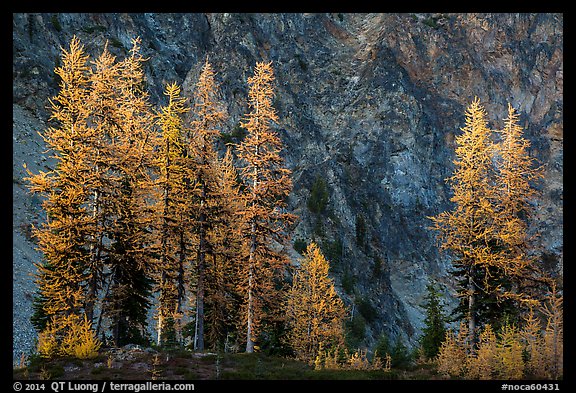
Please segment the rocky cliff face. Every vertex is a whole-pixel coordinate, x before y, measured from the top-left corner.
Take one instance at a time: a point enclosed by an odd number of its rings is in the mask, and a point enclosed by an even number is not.
[[[551,273],[562,275],[563,247],[563,16],[558,14],[25,14],[13,14],[13,214],[14,356],[29,349],[35,336],[30,324],[33,263],[40,259],[28,238],[29,224],[43,220],[38,199],[28,196],[23,181],[23,161],[34,171],[52,163],[37,133],[47,127],[47,99],[57,93],[57,82],[53,70],[73,34],[78,35],[89,53],[98,54],[107,39],[112,53],[123,57],[133,37],[141,37],[144,56],[150,56],[146,69],[152,101],[160,102],[164,83],[174,81],[182,84],[184,94],[190,96],[202,63],[207,54],[218,75],[229,115],[226,132],[232,133],[246,109],[247,82],[256,61],[272,60],[277,80],[276,106],[280,118],[277,128],[286,146],[285,158],[294,175],[294,189],[289,203],[300,219],[293,239],[320,242],[333,261],[333,275],[345,302],[367,321],[363,344],[371,346],[382,332],[414,344],[423,324],[423,299],[427,282],[432,279],[446,284],[446,300],[453,303],[453,286],[447,273],[451,262],[439,251],[427,217],[449,208],[450,191],[443,180],[453,172],[454,139],[463,125],[465,108],[476,95],[485,104],[492,128],[501,128],[508,101],[519,110],[527,138],[532,142],[531,153],[547,166],[534,229],[539,234],[539,254]],[[329,198],[324,212],[312,213],[306,205],[317,179],[324,179]],[[295,261],[299,254],[290,249]]]

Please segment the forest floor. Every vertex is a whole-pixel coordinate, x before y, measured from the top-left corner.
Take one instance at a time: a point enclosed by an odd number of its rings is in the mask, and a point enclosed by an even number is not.
[[[316,370],[306,363],[283,357],[271,356],[260,353],[251,354],[241,353],[196,353],[184,350],[159,352],[148,349],[144,350],[138,348],[129,350],[117,349],[103,350],[96,358],[84,360],[65,358],[47,360],[37,356],[27,360],[26,365],[13,367],[13,380],[40,380],[44,379],[59,380],[238,380],[433,380],[444,379],[437,373],[433,364],[425,364],[408,369],[374,370]]]

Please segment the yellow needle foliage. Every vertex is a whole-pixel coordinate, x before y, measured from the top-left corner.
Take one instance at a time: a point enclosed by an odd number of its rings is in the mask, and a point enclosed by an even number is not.
[[[344,304],[336,292],[332,281],[328,275],[329,269],[329,264],[316,244],[312,242],[308,247],[299,268],[294,273],[292,286],[288,293],[286,308],[287,323],[290,327],[289,342],[295,353],[297,358],[311,363],[316,359],[320,349],[328,351],[341,347],[344,342],[344,321],[346,314]],[[358,353],[352,362],[361,361]]]
[[[493,141],[495,133],[488,127],[485,110],[476,97],[466,110],[466,123],[456,141],[454,174],[447,180],[453,191],[451,202],[455,203],[452,210],[443,212],[432,218],[433,224],[432,229],[437,230],[441,249],[450,252],[454,259],[454,264],[464,277],[459,292],[467,309],[465,315],[469,323],[469,332],[472,338],[476,336],[478,323],[492,321],[478,321],[480,309],[488,304],[506,302],[514,307],[536,305],[532,283],[546,281],[529,254],[528,219],[530,211],[530,203],[537,194],[531,184],[541,177],[540,169],[533,169],[534,160],[527,155],[528,142],[522,138],[522,130],[518,123],[518,116],[510,104],[508,108],[508,116],[505,120],[505,127],[499,132],[502,140],[498,143]],[[486,296],[493,299],[478,305]]]
[[[541,334],[542,328],[540,321],[536,316],[532,307],[524,319],[524,328],[521,333],[522,339],[525,343],[525,348],[527,356],[527,359],[525,371],[529,375],[537,377],[544,377],[544,371],[546,368],[546,354],[544,349],[544,339]]]
[[[547,378],[558,379],[562,377],[563,373],[563,297],[558,292],[556,285],[553,285],[551,290],[545,303],[541,308],[542,313],[547,319],[546,327],[544,333],[544,353],[546,361],[545,373]]]
[[[477,345],[477,351],[476,356],[472,356],[468,357],[468,364],[467,379],[477,379],[486,380],[493,379],[496,375],[498,369],[497,348],[497,338],[490,324],[487,323],[479,337],[479,341]]]
[[[104,315],[112,315],[113,311],[100,295],[103,288],[108,285],[110,297],[116,294],[118,275],[104,273],[123,265],[123,269],[144,270],[148,264],[143,245],[147,231],[146,198],[149,198],[148,173],[152,148],[150,141],[151,117],[147,94],[143,90],[142,58],[139,54],[139,39],[133,40],[133,47],[125,61],[117,62],[106,48],[88,67],[88,57],[77,38],[73,37],[68,50],[62,49],[62,64],[54,72],[60,77],[59,94],[51,100],[52,125],[41,134],[56,163],[54,169],[34,175],[30,173],[30,191],[45,196],[43,207],[47,214],[47,222],[35,230],[39,249],[44,255],[43,264],[37,263],[39,293],[41,301],[37,310],[43,325],[50,319],[85,313],[89,321],[104,320],[94,315],[97,309]],[[125,305],[129,297],[138,296],[126,291],[121,300]],[[36,326],[41,331],[45,326]]]
[[[460,263],[470,266],[480,266],[493,264],[494,260],[488,242],[492,237],[494,213],[492,202],[494,198],[494,190],[490,183],[492,173],[491,164],[492,163],[490,133],[486,120],[486,113],[479,100],[475,99],[466,111],[466,126],[462,128],[463,133],[456,137],[456,148],[455,173],[447,181],[451,184],[454,196],[450,199],[455,205],[454,210],[443,212],[435,217],[431,217],[434,223],[433,229],[440,231],[441,248],[454,252]]]
[[[242,243],[237,231],[229,229],[242,227],[241,218],[238,213],[242,207],[242,201],[239,197],[240,193],[237,182],[237,171],[233,164],[233,156],[229,147],[222,159],[217,159],[215,164],[216,174],[216,188],[218,196],[214,201],[218,213],[208,234],[209,242],[212,246],[212,262],[208,264],[206,274],[206,338],[213,346],[224,341],[226,337],[226,325],[232,325],[237,318],[237,305],[234,297],[229,294],[235,293],[237,282],[237,270],[241,262],[241,249]]]
[[[157,253],[155,268],[158,295],[157,324],[157,345],[161,344],[168,333],[167,328],[169,319],[177,322],[182,314],[180,310],[184,295],[184,263],[188,257],[185,251],[189,243],[189,229],[191,225],[192,197],[194,183],[190,181],[193,177],[186,155],[186,149],[190,148],[185,138],[185,130],[183,115],[189,111],[185,98],[181,96],[181,88],[175,83],[171,83],[166,86],[164,93],[168,99],[168,103],[160,108],[155,118],[157,124],[160,128],[160,134],[158,138],[158,151],[155,157],[155,167],[158,173],[155,183],[157,195],[154,209],[155,221],[155,242],[153,246]]]
[[[44,331],[39,334],[38,341],[38,353],[43,357],[52,358],[56,356],[68,356],[80,359],[88,359],[97,357],[101,342],[97,339],[89,321],[85,315],[81,318],[74,314],[69,314],[71,315],[53,318]]]
[[[453,210],[445,211],[434,217],[430,217],[433,222],[432,228],[438,232],[441,249],[451,252],[455,259],[454,264],[464,270],[466,286],[459,295],[467,298],[468,309],[466,317],[469,324],[469,334],[474,335],[476,328],[475,304],[479,285],[490,287],[489,267],[498,266],[499,260],[490,243],[495,236],[494,231],[495,208],[494,203],[495,190],[491,182],[493,178],[492,155],[493,145],[490,139],[491,131],[488,127],[485,110],[476,97],[466,110],[465,125],[462,129],[462,134],[456,136],[456,154],[454,174],[447,180],[453,191],[451,200],[454,204]],[[483,282],[475,283],[476,276],[484,271]]]
[[[515,293],[505,293],[501,295],[513,297],[528,307],[538,305],[533,296],[529,291],[534,281],[543,282],[549,282],[544,273],[539,270],[530,254],[530,240],[528,222],[533,209],[530,204],[538,195],[537,191],[531,184],[543,178],[542,167],[536,167],[536,160],[528,155],[530,144],[523,136],[523,131],[519,123],[519,115],[512,106],[508,103],[508,117],[504,119],[505,125],[503,129],[498,131],[501,137],[501,141],[495,145],[495,156],[498,170],[495,182],[497,205],[497,212],[495,219],[499,244],[502,250],[500,254],[502,260],[500,264],[504,272],[509,276],[514,277],[514,281],[523,285],[526,290]]]
[[[219,216],[222,212],[219,208],[217,201],[220,195],[217,185],[218,156],[214,148],[215,139],[220,133],[219,128],[225,119],[222,103],[218,100],[219,92],[212,66],[206,59],[196,86],[193,111],[194,119],[191,124],[191,138],[193,153],[197,190],[195,197],[197,201],[195,206],[196,224],[198,236],[196,274],[196,302],[195,349],[200,351],[204,350],[204,328],[207,261],[208,250],[214,248],[210,241],[210,232]]]
[[[153,113],[147,93],[139,38],[134,40],[130,52],[119,62],[106,45],[99,55],[90,61],[78,39],[74,36],[69,47],[62,50],[62,65],[54,70],[60,79],[59,94],[51,100],[51,126],[42,135],[56,162],[55,169],[35,174],[28,172],[31,191],[42,195],[47,221],[33,231],[45,260],[37,264],[38,297],[35,306],[34,325],[41,334],[40,346],[46,354],[58,351],[65,336],[67,348],[73,348],[74,339],[47,325],[72,315],[86,315],[98,334],[110,329],[116,346],[125,340],[144,338],[147,313],[152,301],[157,303],[158,343],[182,339],[180,329],[188,316],[186,306],[195,301],[196,320],[195,345],[202,351],[204,338],[204,313],[210,325],[206,330],[213,345],[222,340],[236,324],[246,329],[246,350],[252,353],[263,325],[281,323],[282,287],[289,258],[279,247],[286,245],[295,216],[287,212],[287,198],[292,188],[291,171],[283,166],[282,141],[271,125],[278,120],[273,104],[275,79],[271,63],[257,63],[253,76],[249,78],[248,113],[241,123],[248,135],[237,147],[238,162],[244,165],[239,173],[235,171],[231,151],[221,160],[215,147],[225,115],[211,66],[206,59],[196,87],[190,126],[185,128],[184,116],[189,109],[175,82],[166,86],[167,105]],[[197,293],[186,297],[193,284]],[[151,300],[152,287],[159,294]]]
[[[438,372],[447,376],[461,377],[467,372],[467,352],[469,348],[468,339],[469,332],[467,326],[464,322],[461,322],[458,334],[456,334],[450,330],[446,330],[446,337],[440,348],[437,358]]]
[[[524,361],[522,356],[523,348],[520,338],[520,334],[517,328],[513,325],[505,324],[502,328],[499,339],[497,343],[497,357],[500,363],[499,371],[498,375],[499,379],[522,379],[524,372]]]
[[[248,78],[249,91],[248,95],[249,113],[241,124],[247,131],[247,136],[237,147],[237,154],[242,166],[240,173],[246,189],[243,197],[246,206],[240,213],[246,225],[238,230],[245,242],[247,255],[245,264],[240,271],[240,282],[238,289],[244,300],[242,323],[246,330],[246,351],[253,353],[260,330],[262,319],[268,316],[274,318],[274,313],[278,313],[280,303],[277,283],[282,276],[288,263],[286,256],[278,252],[271,247],[273,240],[283,245],[288,241],[288,227],[295,219],[294,215],[286,212],[286,199],[292,188],[291,171],[283,166],[284,162],[280,154],[283,148],[282,140],[270,126],[279,119],[273,106],[274,91],[273,84],[275,79],[271,63],[257,62],[253,77]]]
[[[556,289],[553,285],[546,303],[538,309],[538,316],[533,308],[525,317],[523,323],[520,327],[507,323],[498,332],[494,332],[490,324],[486,324],[480,332],[478,343],[470,351],[470,346],[466,343],[468,334],[466,324],[462,321],[458,335],[449,331],[436,359],[439,373],[449,377],[472,379],[491,379],[516,380],[525,378],[532,379],[561,379],[563,375],[563,326],[562,307],[563,297],[558,294]]]
[[[47,221],[40,227],[33,229],[38,242],[38,248],[44,255],[45,263],[35,263],[38,270],[36,282],[43,299],[43,313],[48,317],[62,314],[79,312],[84,300],[84,294],[81,284],[85,278],[84,267],[88,264],[89,256],[83,247],[90,231],[91,219],[86,210],[85,202],[89,197],[84,184],[90,171],[89,150],[86,144],[92,134],[87,126],[87,113],[84,104],[88,97],[87,56],[78,39],[74,36],[68,50],[62,50],[62,65],[54,70],[61,79],[59,94],[51,100],[52,112],[51,120],[55,120],[56,125],[49,128],[41,135],[58,163],[54,170],[33,174],[27,169],[29,176],[25,180],[30,182],[30,191],[44,196],[42,207],[47,213]]]

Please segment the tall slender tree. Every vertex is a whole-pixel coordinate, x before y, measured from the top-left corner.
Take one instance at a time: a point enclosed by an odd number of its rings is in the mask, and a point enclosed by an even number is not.
[[[248,79],[249,90],[248,97],[249,113],[241,124],[247,131],[247,137],[237,146],[238,156],[243,166],[240,171],[245,187],[246,206],[242,213],[246,227],[240,230],[247,244],[246,264],[240,289],[244,295],[245,309],[242,320],[246,330],[246,352],[253,353],[259,334],[260,323],[265,312],[269,313],[278,308],[271,301],[277,292],[276,281],[285,271],[287,264],[287,258],[273,248],[272,242],[284,243],[287,238],[287,226],[294,221],[294,216],[285,211],[286,204],[285,200],[291,190],[292,184],[290,176],[291,171],[284,167],[281,153],[283,146],[279,136],[271,128],[271,124],[279,120],[273,105],[274,92],[273,88],[274,76],[271,63],[258,62],[253,76]]]
[[[214,146],[216,137],[220,135],[218,128],[226,118],[222,109],[223,105],[218,98],[219,94],[214,72],[207,57],[196,85],[193,109],[194,119],[191,124],[191,138],[194,148],[193,160],[195,168],[195,181],[198,186],[197,203],[196,211],[198,240],[197,255],[197,264],[196,317],[194,348],[199,351],[204,350],[205,289],[206,261],[208,250],[213,247],[209,242],[209,232],[212,228],[215,217],[218,213],[214,200],[217,196],[216,164],[218,159]]]
[[[497,342],[497,337],[490,324],[486,324],[479,335],[479,340],[477,346],[476,356],[469,356],[467,360],[467,370],[466,377],[469,379],[483,379],[481,380],[493,379],[497,373],[499,368],[499,364]]]
[[[541,318],[538,318],[534,311],[534,308],[530,308],[529,312],[524,316],[523,320],[524,326],[521,332],[522,338],[525,344],[524,349],[527,358],[525,371],[528,376],[546,378],[545,372],[547,368],[547,364],[546,353],[542,331],[542,323]]]
[[[462,129],[463,134],[457,137],[457,143],[454,175],[448,179],[455,195],[450,200],[455,203],[454,209],[433,217],[434,229],[439,231],[443,249],[449,250],[455,257],[455,274],[465,277],[460,283],[462,299],[466,299],[456,311],[463,311],[469,321],[469,332],[473,339],[478,322],[489,323],[496,327],[504,321],[502,317],[512,317],[516,319],[521,308],[537,305],[535,288],[550,283],[530,255],[531,247],[528,232],[528,220],[532,209],[530,204],[537,194],[531,183],[541,178],[541,170],[535,166],[535,160],[529,157],[527,151],[529,144],[522,136],[522,130],[518,123],[518,116],[510,104],[499,144],[491,141],[493,132],[488,129],[484,109],[476,98],[466,111],[466,126]]]
[[[43,289],[47,284],[40,283],[40,301],[36,301],[36,310],[40,312],[53,307],[65,308],[56,299],[71,291],[63,286],[76,288],[75,296],[81,303],[73,305],[74,311],[67,310],[65,314],[85,312],[90,326],[96,320],[96,333],[104,316],[111,318],[115,342],[128,331],[144,331],[146,309],[148,305],[146,285],[145,229],[148,224],[145,217],[149,181],[150,157],[153,147],[150,141],[150,106],[147,95],[143,88],[144,75],[142,69],[143,58],[139,53],[139,40],[135,38],[129,57],[118,63],[106,47],[90,68],[79,41],[75,36],[70,43],[70,51],[63,51],[63,65],[55,70],[62,79],[60,93],[52,102],[53,118],[57,122],[58,128],[49,129],[45,136],[48,147],[55,152],[59,167],[51,173],[31,176],[32,190],[51,194],[45,205],[48,214],[58,220],[60,229],[64,218],[68,221],[65,232],[58,228],[39,232],[38,237],[47,245],[39,244],[48,262],[38,269],[41,279],[50,281],[50,276],[66,274],[58,279],[59,293],[50,294]],[[56,250],[52,247],[62,241],[69,242],[68,246]],[[34,317],[37,324],[45,324],[49,319]],[[70,243],[69,233],[75,233],[74,244]],[[67,267],[56,260],[66,258]],[[56,211],[51,199],[61,205]],[[67,299],[68,308],[72,307],[71,299]],[[82,321],[81,315],[77,315],[76,321]]]
[[[157,344],[161,345],[166,337],[175,335],[174,327],[175,321],[179,319],[184,295],[184,267],[190,246],[189,229],[192,222],[189,215],[192,208],[191,201],[195,184],[191,180],[190,167],[186,158],[189,147],[185,135],[183,114],[189,111],[184,99],[180,94],[181,90],[176,83],[167,84],[164,94],[168,97],[168,104],[160,108],[156,120],[161,132],[158,151],[156,156],[157,174],[157,189],[160,193],[156,199],[156,235],[157,263],[156,267],[157,277],[157,290],[159,294],[157,317]]]
[[[546,373],[548,378],[557,379],[563,377],[563,334],[564,330],[563,317],[563,296],[558,290],[556,284],[552,284],[552,288],[548,294],[546,300],[541,308],[542,312],[546,318],[546,327],[544,333],[544,355],[546,363]]]
[[[433,229],[438,230],[442,249],[449,250],[455,257],[454,265],[464,274],[464,284],[460,289],[460,295],[466,303],[466,315],[471,346],[474,341],[478,317],[477,297],[484,284],[489,283],[490,267],[497,265],[492,243],[493,237],[495,208],[493,203],[495,199],[493,183],[494,171],[492,164],[492,155],[493,145],[490,138],[491,132],[487,125],[486,112],[476,97],[466,111],[466,122],[461,134],[456,137],[456,158],[454,162],[455,168],[453,176],[447,179],[453,191],[451,200],[454,204],[453,210],[443,212],[433,218]]]
[[[51,100],[52,114],[50,118],[54,125],[41,134],[48,149],[52,151],[56,164],[56,169],[34,174],[27,169],[30,191],[45,196],[42,206],[47,214],[46,222],[33,230],[38,242],[38,249],[42,252],[44,261],[35,263],[38,270],[36,281],[38,288],[34,318],[36,327],[40,332],[49,324],[58,324],[59,319],[72,315],[80,315],[83,310],[84,291],[82,285],[86,278],[86,268],[90,255],[86,247],[86,239],[90,234],[90,215],[86,208],[86,202],[89,198],[84,184],[90,171],[89,150],[86,143],[92,135],[87,123],[88,115],[84,105],[89,94],[88,65],[88,58],[78,38],[73,37],[68,50],[62,48],[62,65],[54,70],[61,80],[59,94]]]
[[[503,129],[498,131],[501,137],[499,143],[495,145],[495,158],[497,170],[495,182],[497,199],[497,212],[496,217],[498,230],[498,240],[503,260],[502,268],[506,275],[511,277],[511,289],[503,292],[502,296],[507,297],[513,301],[515,307],[519,309],[534,306],[539,296],[537,289],[551,285],[551,281],[538,266],[532,253],[533,247],[532,238],[529,233],[529,224],[534,211],[532,202],[539,196],[534,184],[543,177],[542,167],[538,165],[537,160],[529,156],[528,151],[531,143],[523,137],[523,130],[519,123],[519,116],[511,104],[508,104],[508,117],[504,119],[505,125]]]
[[[206,311],[206,341],[215,349],[219,348],[229,334],[233,332],[235,323],[238,317],[239,297],[237,293],[238,277],[238,269],[241,262],[242,249],[242,242],[237,232],[231,229],[242,227],[241,217],[238,213],[243,209],[243,202],[240,196],[237,171],[233,164],[233,158],[229,147],[222,158],[218,160],[215,166],[217,177],[217,197],[213,199],[217,213],[213,218],[208,242],[211,246],[211,263],[207,264],[205,301]]]
[[[152,216],[148,202],[153,186],[151,176],[153,164],[153,114],[148,94],[144,89],[144,75],[143,64],[146,60],[140,53],[140,39],[135,39],[129,55],[119,63],[121,77],[116,81],[117,101],[115,109],[119,114],[117,124],[120,132],[116,135],[111,160],[113,169],[119,173],[111,194],[115,195],[115,217],[107,231],[111,244],[106,262],[109,279],[109,295],[104,307],[104,312],[111,320],[113,342],[118,346],[133,342],[145,342],[147,313],[150,306],[149,298],[152,287],[149,245],[152,240],[148,229],[152,222]]]
[[[84,105],[89,114],[89,122],[92,133],[87,145],[91,148],[89,180],[84,184],[90,192],[91,197],[87,204],[91,217],[91,235],[88,241],[90,259],[86,268],[87,278],[86,282],[85,307],[88,318],[91,322],[97,321],[95,330],[99,331],[103,315],[96,316],[97,309],[102,310],[99,293],[106,287],[106,261],[109,257],[110,243],[107,239],[107,230],[115,220],[114,207],[117,203],[117,196],[115,192],[115,187],[120,180],[119,174],[115,167],[118,155],[115,151],[115,142],[121,132],[119,124],[121,115],[118,110],[119,87],[118,83],[121,78],[121,65],[109,51],[106,43],[101,53],[92,63],[89,75],[90,91]]]

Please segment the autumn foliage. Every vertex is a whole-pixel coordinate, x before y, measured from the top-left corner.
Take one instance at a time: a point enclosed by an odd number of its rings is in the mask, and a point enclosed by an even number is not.
[[[94,332],[91,327],[91,323],[87,320],[86,316],[80,317],[72,314],[65,317],[56,318],[51,320],[43,331],[39,334],[38,341],[38,351],[40,355],[44,357],[67,356],[75,357],[79,359],[87,359],[97,357],[101,343],[95,336]]]
[[[459,285],[460,307],[462,321],[457,335],[448,331],[437,358],[439,371],[447,375],[472,379],[520,379],[524,377],[557,378],[562,374],[562,358],[560,349],[562,345],[561,296],[557,295],[555,283],[542,272],[533,256],[529,227],[533,200],[538,195],[533,185],[542,177],[541,169],[528,154],[529,142],[523,138],[518,115],[510,104],[503,129],[495,131],[488,129],[485,110],[476,98],[466,110],[466,123],[457,139],[454,175],[447,180],[452,187],[454,208],[431,218],[438,233],[442,249],[449,251],[454,258],[454,264],[460,277]],[[543,304],[543,288],[550,288],[553,294]],[[492,322],[501,324],[499,331],[493,331]],[[517,322],[506,320],[502,323],[502,317],[514,318]],[[519,311],[524,311],[527,316],[522,321]],[[534,309],[539,309],[540,318],[535,317]],[[541,320],[548,321],[544,330]]]
[[[292,189],[291,171],[284,167],[281,154],[283,146],[280,137],[270,126],[279,119],[273,105],[274,92],[273,88],[274,76],[271,63],[257,63],[253,76],[248,79],[249,90],[248,97],[249,112],[241,124],[248,132],[247,136],[237,147],[238,157],[241,163],[240,172],[245,188],[243,196],[244,206],[240,213],[245,226],[239,229],[239,233],[244,240],[246,255],[240,271],[242,281],[238,288],[243,297],[243,311],[242,322],[246,330],[246,352],[253,352],[261,329],[262,318],[273,317],[270,311],[279,309],[272,304],[280,302],[277,284],[286,269],[288,262],[286,256],[271,247],[273,240],[283,246],[287,243],[289,227],[296,217],[286,211],[286,199]]]
[[[518,116],[510,105],[504,129],[494,133],[488,126],[486,112],[479,100],[475,99],[466,110],[466,123],[456,141],[454,173],[447,181],[453,192],[453,208],[432,217],[433,229],[437,231],[441,249],[449,252],[459,279],[460,314],[467,320],[471,345],[477,338],[477,326],[486,323],[496,323],[503,313],[516,313],[521,309],[525,310],[538,303],[538,291],[549,282],[539,268],[531,253],[531,239],[528,235],[528,223],[532,208],[531,203],[537,194],[533,186],[534,182],[541,178],[541,170],[535,166],[535,160],[528,156],[528,143],[522,136],[522,130],[518,123]],[[494,141],[496,133],[502,136],[500,141]]]
[[[288,292],[286,308],[287,321],[290,328],[289,341],[298,359],[311,363],[319,356],[321,351],[332,351],[344,346],[344,321],[346,314],[344,304],[336,292],[333,281],[328,275],[329,265],[318,246],[314,242],[309,245],[298,269],[296,269],[293,278],[292,286]]]
[[[59,94],[51,100],[51,125],[42,135],[57,164],[55,169],[29,175],[30,190],[44,197],[43,207],[47,213],[47,221],[33,231],[44,259],[37,262],[37,292],[33,321],[39,333],[39,351],[46,356],[67,355],[80,357],[91,356],[99,348],[88,332],[108,337],[113,345],[145,341],[148,310],[154,305],[158,345],[181,345],[190,332],[185,325],[194,320],[192,336],[193,349],[203,351],[206,338],[212,347],[219,347],[230,335],[238,337],[244,328],[248,352],[254,350],[262,323],[281,323],[281,288],[288,263],[287,257],[272,244],[286,244],[293,215],[286,211],[286,199],[291,189],[290,171],[284,167],[281,155],[282,143],[272,126],[278,119],[272,104],[274,75],[270,63],[257,63],[254,77],[248,78],[250,110],[242,124],[249,134],[236,148],[221,155],[217,146],[225,118],[224,103],[220,101],[216,74],[206,58],[189,104],[176,83],[166,83],[165,90],[166,104],[153,109],[145,90],[144,59],[137,38],[124,59],[117,59],[106,46],[92,62],[75,36],[67,49],[63,49],[61,65],[54,70],[61,80]],[[76,345],[82,336],[86,347]]]
[[[156,277],[156,289],[158,293],[157,326],[157,344],[162,344],[170,334],[177,334],[167,330],[174,329],[170,324],[178,323],[182,317],[182,309],[184,300],[186,279],[184,275],[185,266],[190,263],[190,254],[191,233],[189,229],[194,209],[192,203],[192,193],[195,185],[189,181],[195,175],[190,172],[186,152],[189,148],[184,124],[183,115],[190,110],[181,94],[181,90],[174,82],[166,86],[164,94],[168,97],[168,104],[161,107],[155,118],[161,132],[157,139],[158,151],[155,157],[156,183],[156,201],[153,207],[154,216],[155,240],[154,246],[157,261],[153,267]]]
[[[148,316],[153,313],[158,347],[183,346],[197,351],[214,350],[257,352],[264,343],[278,346],[317,369],[390,371],[393,356],[387,353],[369,355],[367,348],[348,348],[344,339],[347,310],[330,275],[330,263],[314,241],[294,267],[286,251],[296,216],[289,211],[288,197],[292,191],[292,172],[285,164],[283,138],[274,125],[280,121],[274,105],[275,77],[271,62],[256,62],[253,75],[248,78],[247,110],[239,125],[247,134],[235,144],[222,144],[227,119],[226,103],[222,101],[217,75],[207,57],[199,66],[199,76],[188,101],[182,87],[175,82],[165,83],[163,100],[155,107],[149,100],[139,38],[123,59],[117,59],[106,46],[92,61],[75,36],[54,71],[60,80],[58,94],[50,100],[50,126],[41,134],[56,163],[55,168],[28,174],[30,192],[41,195],[47,220],[33,230],[44,259],[35,262],[37,291],[32,321],[38,333],[38,353],[43,357],[95,358],[103,345],[148,344]],[[430,286],[422,350],[436,362],[440,375],[457,378],[480,379],[562,378],[563,372],[563,298],[553,281],[543,275],[533,256],[529,222],[537,193],[532,185],[543,176],[535,161],[528,156],[529,144],[523,137],[518,115],[510,105],[502,130],[490,130],[483,105],[476,98],[465,111],[465,125],[456,139],[454,173],[447,181],[452,190],[452,208],[431,218],[442,249],[452,256],[460,300],[459,331],[446,330],[439,292]],[[321,213],[327,197],[323,201],[309,211]],[[503,310],[516,319],[503,320]]]
[[[41,299],[40,308],[47,318],[79,312],[83,305],[84,294],[82,283],[87,279],[85,269],[91,258],[86,249],[86,240],[90,235],[93,221],[85,203],[91,197],[85,186],[86,178],[91,179],[91,164],[88,158],[87,142],[91,139],[92,131],[87,125],[88,114],[83,105],[88,96],[87,56],[78,40],[73,38],[68,51],[63,51],[62,65],[54,70],[61,78],[59,94],[51,100],[52,116],[57,125],[47,129],[43,136],[45,143],[58,161],[58,171],[41,171],[37,174],[29,173],[30,191],[45,196],[42,206],[48,213],[48,219],[41,227],[33,229],[38,242],[38,247],[45,257],[43,263],[35,262],[38,270],[37,283],[41,290]],[[46,326],[37,326],[41,329]]]
[[[562,346],[563,338],[562,297],[552,290],[544,305],[535,310],[530,310],[519,327],[510,323],[503,325],[500,331],[495,332],[490,324],[486,324],[480,332],[478,342],[474,345],[472,351],[467,341],[467,325],[462,322],[458,334],[448,330],[444,343],[437,358],[439,372],[447,376],[471,379],[520,379],[527,378],[550,379],[560,379],[563,374]]]

